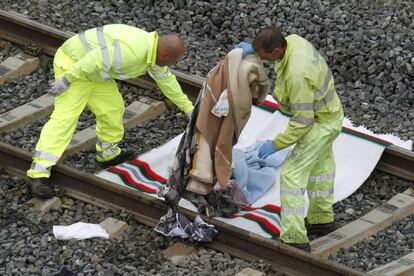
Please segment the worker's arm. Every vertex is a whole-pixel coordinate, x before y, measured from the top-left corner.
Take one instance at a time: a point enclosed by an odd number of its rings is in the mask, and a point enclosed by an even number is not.
[[[67,71],[65,75],[68,81],[72,83],[77,80],[102,81],[110,79],[110,77],[108,74],[113,62],[113,51],[112,46],[108,46],[108,57],[104,63],[102,49],[96,49],[89,52],[79,60],[71,66],[71,68]],[[97,78],[100,74],[101,78]]]
[[[174,74],[172,74],[167,66],[161,67],[155,65],[148,70],[149,75],[153,78],[164,95],[174,103],[181,110],[185,113],[187,113],[193,110],[193,106],[191,102],[188,98],[183,92]]]
[[[292,77],[287,83],[288,94],[290,95],[290,110],[293,116],[290,119],[287,127],[284,133],[278,134],[273,141],[273,145],[279,150],[294,144],[300,140],[304,135],[310,131],[314,122],[314,111],[313,106],[314,98],[314,94],[303,76],[296,77]]]

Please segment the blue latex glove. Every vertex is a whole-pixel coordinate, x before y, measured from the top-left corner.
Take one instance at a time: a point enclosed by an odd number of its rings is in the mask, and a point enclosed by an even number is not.
[[[236,48],[241,48],[243,50],[242,55],[243,60],[247,54],[253,54],[255,52],[251,44],[245,42],[241,42],[234,47]]]
[[[272,140],[268,140],[260,147],[258,155],[259,157],[264,159],[273,154],[278,150],[274,147],[273,142]]]

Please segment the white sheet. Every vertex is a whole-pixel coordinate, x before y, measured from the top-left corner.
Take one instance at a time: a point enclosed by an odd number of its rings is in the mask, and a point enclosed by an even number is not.
[[[337,166],[334,190],[334,198],[335,202],[342,200],[350,195],[361,186],[373,170],[381,156],[385,146],[367,139],[350,134],[342,132],[336,140],[334,144],[334,153]],[[271,139],[279,132],[283,132],[290,118],[277,111],[273,113],[253,106],[251,117],[241,135],[243,141],[239,146],[243,147],[249,145],[253,141]],[[240,217],[228,219],[222,218],[215,219],[240,227],[266,237],[271,237],[269,230],[265,231],[263,226],[258,226],[258,220],[264,221],[270,228],[273,226],[280,229],[280,219],[277,212],[269,212],[264,208],[257,210],[243,211],[239,215],[249,214],[249,219]],[[152,150],[138,157],[138,159],[147,162],[155,173],[165,178],[168,178],[168,169],[171,164],[180,140],[181,134],[162,146]],[[393,135],[375,135],[369,131],[362,127],[354,128],[349,120],[345,120],[344,124],[349,130],[367,134],[377,138],[382,139],[399,146],[411,150],[412,145],[412,141],[403,141]],[[276,182],[266,195],[253,204],[253,207],[262,207],[269,204],[273,205],[280,206],[279,189],[279,176]],[[110,172],[104,171],[97,174],[98,176],[122,185],[126,185],[120,177]],[[181,199],[180,206],[196,211],[196,208],[189,202]],[[272,98],[268,97],[269,101],[274,103]],[[155,193],[150,195],[156,197]],[[253,217],[257,221],[252,221]],[[307,208],[308,202],[305,203]]]

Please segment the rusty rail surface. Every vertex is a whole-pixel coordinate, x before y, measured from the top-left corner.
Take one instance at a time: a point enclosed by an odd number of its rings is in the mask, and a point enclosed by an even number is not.
[[[377,163],[376,169],[383,171],[390,174],[407,180],[414,181],[414,152],[407,150],[397,146],[391,145],[386,148],[380,159],[378,165]]]
[[[32,43],[41,47],[46,54],[53,55],[59,46],[74,33],[64,32],[23,17],[13,12],[7,12],[0,10],[0,38],[17,43]],[[409,180],[414,181],[414,152],[392,145],[386,148],[377,166],[377,169],[396,176]],[[203,83],[204,78],[198,76],[190,75],[177,71],[172,70],[183,89],[188,95],[190,99],[195,100]],[[125,81],[128,83],[142,87],[146,89],[152,89],[156,87],[155,83],[148,75],[143,77]]]
[[[363,273],[328,260],[328,259],[298,250],[274,240],[264,238],[255,234],[207,217],[202,217],[208,223],[214,224],[218,231],[217,239],[212,243],[206,245],[212,248],[226,251],[235,256],[260,259],[270,264],[277,271],[282,271],[288,275],[364,275]],[[78,193],[83,194],[83,198],[90,197],[107,202],[114,206],[135,214],[146,223],[152,225],[166,212],[166,206],[163,201],[135,191],[87,173],[74,169],[62,164],[58,164],[53,168],[52,181],[67,190],[74,190]],[[30,166],[32,154],[8,144],[0,143],[0,167],[25,172]],[[181,212],[193,219],[198,214],[182,208]]]

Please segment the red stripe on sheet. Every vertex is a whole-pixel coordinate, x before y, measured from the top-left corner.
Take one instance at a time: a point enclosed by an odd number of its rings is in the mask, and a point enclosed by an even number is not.
[[[151,188],[147,186],[144,184],[138,182],[131,178],[131,177],[128,172],[124,170],[117,167],[111,167],[111,170],[118,173],[122,174],[131,186],[133,186],[137,187],[137,188],[149,193],[156,193],[156,189]]]
[[[276,213],[280,213],[281,209],[281,207],[276,205],[269,204],[259,207],[251,207],[251,206],[243,208],[244,211],[251,211],[258,210],[273,211]]]
[[[342,132],[345,133],[350,134],[355,136],[367,139],[372,141],[375,142],[375,141],[386,146],[392,145],[393,143],[371,135],[355,130],[348,127],[344,127],[343,125]]]
[[[144,161],[138,159],[134,159],[130,161],[130,162],[138,164],[142,166],[148,174],[151,177],[156,180],[160,182],[165,183],[167,182],[167,179],[159,175],[152,170],[149,164]]]
[[[280,105],[279,104],[268,100],[264,100],[263,103],[264,104],[271,107],[279,109],[280,107]]]
[[[229,217],[232,218],[243,217],[252,219],[257,222],[259,222],[265,226],[266,228],[267,229],[271,231],[273,235],[279,235],[280,233],[279,229],[271,223],[266,219],[262,217],[249,213],[245,213],[247,214],[242,214],[240,215],[236,214]]]

